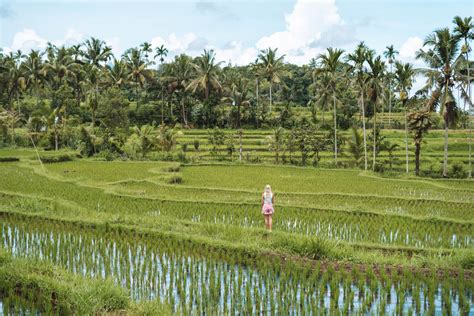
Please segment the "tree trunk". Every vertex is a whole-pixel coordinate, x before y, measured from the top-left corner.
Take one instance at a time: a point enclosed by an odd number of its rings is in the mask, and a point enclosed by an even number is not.
[[[58,135],[57,128],[56,125],[54,129],[55,139],[55,151],[58,151]]]
[[[376,152],[377,148],[376,143],[377,145],[376,132],[376,102],[374,102],[374,108],[373,127],[373,164],[372,168],[374,172],[375,171],[376,157]]]
[[[391,112],[392,102],[391,97],[392,99],[391,86],[391,76],[389,79],[389,120],[388,125],[390,129],[391,127]],[[392,74],[392,63],[390,63],[390,74]]]
[[[467,91],[469,100],[468,107],[468,118],[469,132],[468,130],[469,136],[468,146],[469,148],[469,154],[468,177],[471,178],[472,176],[472,138],[471,117],[471,110],[472,112],[471,103],[471,90],[470,73],[469,58],[467,50],[466,52],[466,60],[468,65],[467,70],[467,83],[468,81]],[[468,47],[467,40],[465,40],[465,44],[467,48]]]
[[[337,168],[337,125],[336,106],[336,102],[335,89],[333,92],[333,104],[334,128],[334,151],[335,165]]]
[[[161,107],[161,123],[163,126],[164,122],[164,88],[162,88],[162,96],[161,100],[162,98]]]
[[[272,82],[270,82],[270,106],[269,111],[271,114],[272,106]]]
[[[406,160],[406,173],[409,173],[409,166],[408,147],[408,135],[407,118],[406,103],[404,99],[403,102],[404,111],[405,123],[405,142]]]
[[[243,157],[243,151],[242,140],[242,136],[243,132],[241,128],[239,131],[239,161],[242,161]]]
[[[418,176],[419,176],[420,164],[420,158],[421,146],[421,142],[419,141],[415,141],[415,175]]]
[[[95,125],[96,116],[95,115],[95,109],[93,109],[91,110],[92,118],[92,122],[91,126],[92,130],[94,129]]]
[[[255,113],[256,128],[258,129],[259,126],[258,121],[258,116],[259,100],[259,81],[257,77],[256,80],[256,115]]]
[[[444,125],[445,130],[444,137],[444,153],[443,172],[443,177],[446,178],[447,178],[448,174],[448,170],[447,172],[448,166],[448,136],[449,124],[449,120],[447,112],[445,112],[444,117]]]
[[[366,171],[368,167],[367,142],[366,141],[366,134],[365,115],[365,111],[364,96],[363,91],[362,89],[361,96],[361,102],[362,116],[363,136],[364,156],[364,167]]]
[[[183,123],[185,127],[188,127],[188,124],[186,116],[185,101],[185,97],[183,96],[181,101],[182,113]]]

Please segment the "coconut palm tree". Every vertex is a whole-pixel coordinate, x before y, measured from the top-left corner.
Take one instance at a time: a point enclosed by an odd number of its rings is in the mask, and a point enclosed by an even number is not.
[[[309,104],[313,104],[313,111],[315,111],[318,106],[321,108],[322,125],[325,126],[325,115],[326,105],[330,104],[332,95],[331,82],[331,77],[327,74],[323,74],[317,75],[314,70],[312,74],[313,82],[310,86],[313,92],[313,97],[309,100]]]
[[[106,45],[106,42],[93,37],[86,40],[84,44],[85,49],[84,54],[85,61],[90,64],[100,68],[113,56],[112,52],[111,47]]]
[[[175,94],[181,107],[182,122],[186,126],[188,126],[186,106],[186,98],[187,90],[186,88],[189,84],[194,75],[194,66],[190,57],[184,54],[175,57],[174,61],[168,64],[165,64],[164,75],[161,79],[167,86],[168,93]],[[170,114],[172,114],[172,110],[170,107]]]
[[[42,68],[43,68],[42,61],[42,57],[43,53],[41,53],[37,50],[31,50],[23,64],[24,69],[27,82],[27,84],[37,99],[37,102],[39,102],[39,86],[43,83],[44,79]]]
[[[204,50],[204,52],[201,56],[197,58],[196,63],[194,66],[196,72],[196,76],[189,84],[186,89],[194,93],[199,90],[204,91],[204,100],[207,101],[212,90],[221,91],[222,87],[219,80],[218,74],[220,65],[223,62],[216,62],[214,50]]]
[[[355,74],[356,83],[358,87],[359,93],[359,103],[361,108],[362,122],[363,143],[364,153],[364,168],[366,171],[368,166],[367,145],[367,140],[365,121],[365,98],[366,82],[368,74],[365,65],[368,59],[371,59],[374,53],[374,52],[367,47],[364,42],[360,42],[353,53],[349,54],[347,57],[347,59],[350,64],[349,71]]]
[[[142,51],[135,48],[131,48],[124,56],[124,61],[126,66],[128,70],[128,74],[127,79],[135,84],[135,92],[137,107],[138,109],[139,103],[139,88],[143,89],[144,86],[147,80],[149,80],[152,78],[152,74],[147,67],[149,63],[143,58]]]
[[[399,98],[402,103],[402,106],[404,110],[405,126],[405,143],[406,165],[406,173],[410,172],[409,171],[408,144],[408,136],[407,113],[407,106],[409,98],[409,93],[414,81],[415,71],[410,63],[406,63],[396,62],[395,67],[395,78],[399,94]]]
[[[164,61],[164,57],[166,57],[168,53],[168,49],[163,45],[155,48],[156,53],[154,56],[155,60],[158,56],[160,61],[160,66],[162,66]],[[161,98],[161,123],[163,126],[164,122],[164,101],[165,91],[165,87],[166,86],[162,85]]]
[[[468,102],[469,132],[469,164],[468,177],[471,178],[472,176],[472,140],[471,117],[470,119],[472,109],[471,108],[471,85],[470,72],[469,53],[471,50],[469,44],[469,40],[474,40],[474,26],[472,22],[472,17],[467,17],[463,19],[457,15],[453,20],[454,24],[455,24],[454,33],[459,38],[464,40],[464,44],[462,48],[462,53],[464,53],[467,66],[467,79],[466,81]]]
[[[165,56],[166,57],[168,53],[168,49],[163,45],[162,45],[158,47],[157,46],[155,50],[156,54],[154,55],[154,59],[155,58],[159,57],[160,63],[161,65],[164,61]]]
[[[91,127],[92,132],[95,126],[96,118],[96,113],[99,105],[99,101],[100,91],[99,92],[100,78],[99,69],[92,65],[88,65],[86,73],[87,73],[87,86],[88,88],[86,92],[86,102],[91,112],[92,118]]]
[[[396,56],[399,52],[395,50],[393,45],[391,45],[386,47],[386,51],[384,53],[384,57],[387,59],[390,66],[390,74],[387,76],[389,84],[389,127],[391,127],[391,113],[392,101],[391,99],[392,95],[392,91],[391,87],[393,78],[393,65]]]
[[[422,140],[424,136],[428,131],[431,127],[433,122],[431,113],[429,108],[427,109],[425,108],[408,113],[408,129],[412,132],[415,146],[415,175],[418,176],[420,169],[420,160],[421,146]]]
[[[155,147],[157,133],[156,132],[153,126],[148,125],[144,125],[140,127],[140,128],[136,126],[132,129],[137,138],[137,144],[136,144],[142,155],[142,158],[145,158],[148,152],[153,149],[154,145]]]
[[[272,105],[273,101],[272,96],[272,92],[273,84],[281,82],[281,78],[287,73],[284,67],[284,63],[283,63],[285,55],[277,57],[277,49],[268,48],[265,50],[261,50],[258,58],[262,65],[262,71],[265,77],[270,84],[269,96],[270,102],[270,112]]]
[[[380,56],[375,57],[377,58],[368,58],[369,70],[367,80],[368,96],[373,105],[373,161],[372,168],[374,172],[375,170],[377,151],[377,139],[376,137],[377,123],[376,119],[377,115],[377,106],[381,101],[383,95],[384,87],[385,65]]]
[[[171,127],[165,125],[161,125],[159,128],[157,138],[158,144],[161,149],[166,152],[170,152],[177,144],[177,139],[181,136],[183,135],[182,132],[175,128],[171,128]]]
[[[106,68],[107,69],[106,76],[107,85],[113,87],[121,88],[123,86],[127,83],[127,67],[124,61],[122,60],[118,60],[114,58],[113,61],[112,65],[107,65]]]
[[[319,62],[319,67],[315,71],[315,75],[324,74],[328,76],[329,81],[329,85],[332,91],[333,107],[334,131],[334,158],[335,164],[337,167],[337,157],[338,153],[337,144],[337,124],[336,99],[337,83],[341,78],[343,65],[342,60],[342,56],[345,50],[338,49],[328,48],[326,54],[321,54],[318,56]]]
[[[151,44],[148,42],[143,42],[140,46],[141,51],[143,52],[145,61],[148,62],[149,53],[153,52]]]
[[[351,137],[348,142],[348,149],[349,153],[351,153],[355,161],[356,166],[360,166],[360,164],[364,150],[363,136],[362,134],[357,128],[353,127],[352,130]]]
[[[457,118],[457,107],[456,100],[453,94],[454,78],[455,73],[460,67],[462,63],[462,54],[459,54],[459,46],[460,38],[452,34],[448,28],[443,28],[435,31],[426,38],[423,46],[428,50],[420,49],[417,53],[417,58],[425,62],[429,68],[422,69],[418,70],[427,77],[427,84],[423,90],[427,91],[431,90],[431,98],[439,101],[440,108],[444,121],[445,136],[444,149],[443,178],[448,176],[448,134],[450,125],[454,124]]]

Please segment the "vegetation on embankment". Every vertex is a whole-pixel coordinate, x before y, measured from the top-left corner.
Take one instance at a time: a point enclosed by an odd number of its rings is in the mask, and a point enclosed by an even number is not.
[[[60,314],[92,314],[126,309],[130,304],[129,296],[126,290],[115,285],[110,280],[89,279],[74,275],[58,267],[46,262],[13,258],[0,249],[0,292],[5,293],[12,293],[26,297],[42,310],[48,313],[52,312]]]

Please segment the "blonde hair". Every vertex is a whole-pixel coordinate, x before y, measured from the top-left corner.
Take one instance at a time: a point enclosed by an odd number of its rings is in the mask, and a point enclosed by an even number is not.
[[[270,185],[268,183],[266,186],[265,184],[264,192],[265,196],[269,196],[266,194],[270,194],[270,197],[274,196],[273,195],[273,193]]]

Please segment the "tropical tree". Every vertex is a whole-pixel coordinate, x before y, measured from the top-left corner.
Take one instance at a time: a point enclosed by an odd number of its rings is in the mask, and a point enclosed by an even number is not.
[[[120,60],[118,60],[114,58],[113,61],[112,65],[107,65],[106,67],[107,71],[106,74],[106,78],[107,86],[112,87],[122,88],[127,82],[127,67],[124,61]]]
[[[188,125],[186,106],[186,94],[187,90],[186,88],[194,75],[194,66],[190,57],[184,54],[175,57],[173,62],[165,65],[164,76],[160,79],[167,84],[168,93],[172,94],[173,93],[177,96],[178,102],[181,106],[181,111],[182,121],[185,126],[189,126]],[[170,107],[170,114],[172,114],[172,110]]]
[[[377,145],[377,136],[376,132],[377,128],[377,123],[376,119],[377,115],[377,106],[381,101],[383,95],[384,85],[383,81],[384,79],[385,65],[380,56],[377,56],[375,59],[371,58],[368,59],[369,69],[367,80],[368,96],[373,106],[373,161],[372,168],[375,172],[376,158],[378,150]]]
[[[454,33],[457,37],[464,40],[464,45],[462,46],[461,53],[465,55],[465,59],[467,71],[467,75],[466,86],[468,102],[469,134],[469,164],[468,177],[471,178],[472,176],[472,139],[471,118],[470,118],[472,110],[471,88],[470,69],[469,54],[471,50],[469,45],[469,41],[474,39],[474,26],[472,21],[472,17],[467,17],[463,19],[457,15],[453,20],[454,24],[455,24]]]
[[[431,127],[433,122],[432,117],[430,109],[422,109],[413,111],[408,114],[408,128],[413,135],[413,138],[415,146],[415,173],[418,177],[420,169],[420,161],[421,145],[424,135],[428,132]]]
[[[362,158],[364,154],[364,148],[363,135],[357,128],[353,127],[352,130],[350,139],[348,141],[348,149],[349,153],[353,156],[356,165],[359,166]]]
[[[139,88],[143,89],[146,81],[152,79],[152,74],[149,69],[147,69],[148,64],[147,60],[143,58],[143,53],[140,49],[132,48],[125,54],[124,59],[125,64],[128,70],[128,74],[127,79],[135,84],[135,93],[136,97],[137,109],[139,105]]]
[[[158,144],[161,149],[166,152],[170,152],[176,145],[177,144],[177,140],[182,134],[182,132],[176,128],[172,128],[166,125],[161,125],[159,128],[157,138]]]
[[[329,81],[329,85],[332,91],[333,107],[334,131],[334,158],[335,164],[337,167],[337,157],[338,153],[337,144],[337,118],[336,105],[337,97],[336,99],[337,83],[341,79],[342,73],[342,66],[343,68],[342,57],[344,51],[339,49],[328,48],[326,54],[320,54],[318,58],[320,62],[319,67],[315,71],[315,75],[324,74],[328,76]]]
[[[359,91],[359,97],[358,101],[361,109],[362,123],[363,142],[364,154],[364,168],[366,171],[368,166],[367,145],[366,125],[365,118],[365,99],[366,83],[368,75],[365,65],[368,59],[371,59],[374,53],[374,52],[367,47],[364,42],[359,43],[354,52],[348,55],[347,58],[350,64],[349,71],[355,75],[355,80],[357,87]]]
[[[92,118],[91,127],[92,133],[95,126],[96,120],[96,114],[98,109],[99,103],[100,92],[99,88],[100,78],[99,69],[94,66],[88,65],[86,73],[87,73],[87,85],[86,98],[86,102],[90,110]]]
[[[43,67],[42,62],[42,57],[43,53],[41,53],[37,50],[31,50],[31,51],[26,58],[23,65],[25,72],[26,81],[28,86],[36,97],[39,103],[39,90],[40,86],[44,81],[44,73],[42,70]]]
[[[285,55],[277,57],[277,49],[268,48],[265,50],[261,50],[258,58],[262,65],[262,71],[265,77],[268,81],[270,85],[269,92],[270,108],[270,112],[272,105],[273,101],[272,92],[273,84],[280,83],[283,76],[287,73],[284,67],[284,63],[283,63]]]
[[[449,127],[453,125],[457,118],[457,107],[456,100],[453,94],[454,76],[456,72],[462,64],[462,55],[459,54],[459,46],[460,38],[452,34],[448,28],[443,28],[435,31],[426,38],[423,46],[428,50],[420,49],[417,53],[417,58],[425,62],[429,68],[421,69],[419,71],[427,77],[427,83],[423,91],[431,91],[431,95],[432,103],[438,103],[444,120],[444,126],[445,132],[443,173],[443,177],[448,177],[448,137]]]
[[[140,44],[140,49],[142,52],[144,56],[145,61],[148,62],[149,52],[150,54],[153,50],[152,49],[152,45],[148,42],[142,42],[144,43]]]
[[[92,65],[100,68],[113,56],[112,52],[111,47],[106,45],[106,42],[93,37],[86,40],[84,44],[85,51],[83,53],[86,62]]]
[[[390,72],[388,76],[387,75],[388,80],[389,98],[389,127],[391,127],[391,118],[392,98],[392,91],[393,71],[393,64],[395,61],[396,56],[399,52],[395,50],[393,45],[391,45],[386,47],[386,51],[384,51],[384,57],[387,59],[390,66]]]
[[[186,89],[194,93],[199,90],[204,92],[204,100],[208,101],[210,93],[213,90],[220,92],[222,88],[218,75],[221,62],[216,62],[214,50],[204,50],[204,53],[199,57],[198,57],[194,66],[196,72],[196,76],[189,84]]]
[[[155,50],[156,54],[154,55],[154,59],[155,58],[159,57],[160,63],[161,64],[163,64],[164,60],[168,53],[168,49],[163,45],[162,45],[158,47],[157,46]]]
[[[152,150],[155,145],[157,135],[155,130],[153,126],[148,125],[144,125],[140,127],[134,126],[133,131],[136,136],[136,140],[135,145],[140,151],[142,155],[142,158],[145,158],[148,152]]]
[[[405,131],[405,143],[406,165],[406,173],[410,172],[409,171],[408,142],[408,136],[407,113],[407,106],[409,98],[409,93],[414,81],[415,71],[410,63],[406,63],[396,62],[395,67],[395,78],[399,94],[399,98],[402,103],[402,108],[404,109]]]
[[[382,143],[381,150],[387,151],[386,152],[388,153],[389,161],[389,166],[391,170],[392,168],[393,163],[395,156],[394,158],[394,153],[399,147],[399,145],[395,143],[391,143],[390,141],[386,140]]]
[[[267,142],[269,150],[275,153],[275,160],[278,165],[279,162],[279,157],[280,153],[284,151],[285,143],[285,129],[281,127],[277,127],[273,132],[273,134],[266,137]]]

